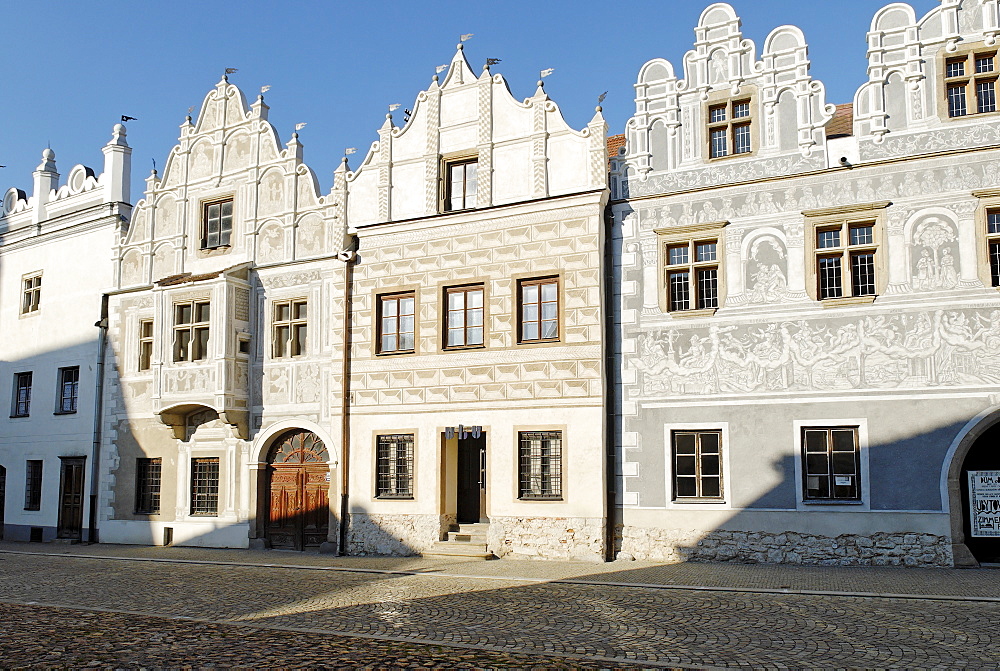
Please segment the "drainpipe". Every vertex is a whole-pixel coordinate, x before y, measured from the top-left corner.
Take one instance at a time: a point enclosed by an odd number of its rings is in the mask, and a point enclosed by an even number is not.
[[[92,468],[89,507],[89,521],[88,544],[98,543],[98,533],[97,522],[99,491],[100,465],[100,451],[102,439],[102,426],[105,358],[108,322],[108,308],[109,298],[107,294],[102,294],[101,309],[101,319],[94,325],[99,329],[95,391],[95,405],[92,452]]]
[[[604,251],[605,281],[605,342],[604,347],[606,398],[606,474],[607,482],[605,500],[606,539],[606,561],[613,561],[615,557],[616,526],[618,521],[616,463],[616,401],[615,390],[618,379],[617,370],[617,353],[618,349],[615,317],[616,309],[614,302],[615,297],[613,243],[614,216],[610,206],[606,206],[605,213]]]
[[[345,264],[345,282],[343,306],[343,334],[341,371],[342,379],[341,422],[341,451],[340,516],[338,550],[338,556],[347,556],[347,549],[349,510],[350,440],[350,370],[351,326],[353,269],[356,258],[354,251],[349,249],[342,253],[341,257]],[[358,246],[355,240],[354,247]]]

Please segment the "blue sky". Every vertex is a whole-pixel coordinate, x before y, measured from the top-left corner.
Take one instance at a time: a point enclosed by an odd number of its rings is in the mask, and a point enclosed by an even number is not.
[[[316,171],[325,192],[345,147],[358,147],[352,166],[364,155],[391,102],[410,107],[417,93],[429,84],[436,65],[450,62],[460,33],[474,33],[464,50],[477,72],[487,57],[503,59],[492,71],[504,74],[516,99],[531,96],[540,69],[555,68],[545,87],[570,124],[579,129],[590,119],[599,94],[609,91],[603,107],[612,133],[620,133],[633,110],[633,82],[643,62],[661,56],[677,65],[694,40],[693,27],[708,2],[697,0],[636,1],[630,4],[566,0],[495,2],[344,2],[175,0],[170,2],[49,2],[5,0],[5,32],[0,44],[0,61],[5,72],[0,120],[0,193],[13,185],[30,191],[31,175],[47,142],[52,144],[62,176],[77,162],[102,170],[101,148],[122,113],[139,118],[127,126],[133,154],[134,189],[140,189],[154,159],[162,167],[189,106],[197,107],[227,66],[240,69],[230,79],[252,99],[263,84],[273,87],[265,96],[282,141],[288,140],[296,122],[309,123],[300,133],[307,163]],[[852,102],[854,91],[866,79],[866,30],[883,0],[733,0],[745,33],[760,48],[767,33],[780,24],[802,27],[809,42],[813,76],[826,84],[829,103]],[[937,5],[938,0],[911,1],[919,17]]]

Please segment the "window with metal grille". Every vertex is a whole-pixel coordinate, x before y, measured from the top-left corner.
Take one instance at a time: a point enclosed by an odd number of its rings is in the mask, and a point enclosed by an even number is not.
[[[520,281],[518,285],[519,291],[519,306],[520,342],[555,341],[559,339],[559,278],[542,278]]]
[[[751,103],[749,98],[711,106],[709,110],[708,119],[709,156],[713,159],[734,155],[746,154],[752,152],[751,127]]]
[[[233,216],[233,201],[231,198],[203,204],[203,233],[201,244],[202,249],[210,249],[230,245]]]
[[[210,329],[210,301],[190,301],[174,304],[174,361],[199,361],[208,358],[208,345]]]
[[[817,291],[819,300],[855,296],[873,296],[877,294],[875,225],[871,222],[856,223],[844,222],[832,227],[828,226],[816,229],[816,249]],[[845,264],[849,269],[849,273],[844,273]]]
[[[674,500],[693,499],[723,499],[721,439],[721,431],[673,431],[672,436],[674,490]]]
[[[35,511],[40,510],[41,498],[42,476],[43,464],[42,460],[26,460],[25,498],[24,510]]]
[[[307,353],[307,301],[303,299],[274,302],[274,309],[272,357],[277,358],[299,356]]]
[[[378,302],[378,352],[382,354],[395,353],[413,352],[415,345],[414,331],[415,321],[415,293],[409,293],[380,296]]]
[[[153,320],[139,320],[138,359],[138,371],[146,371],[151,369],[151,364],[153,348]]]
[[[858,427],[809,427],[802,430],[803,488],[804,500],[839,500],[856,501],[861,499],[860,451],[858,444]]]
[[[562,500],[562,431],[557,431],[519,432],[519,500]]]
[[[59,414],[67,414],[76,413],[77,409],[79,386],[79,374],[80,370],[78,366],[59,368],[59,391],[57,401],[57,408],[56,412]]]
[[[22,278],[22,294],[21,315],[28,314],[39,311],[40,306],[41,281],[42,277],[41,272],[33,275]]]
[[[21,372],[14,375],[13,399],[11,417],[28,417],[30,412],[31,391],[32,383],[32,372]]]
[[[992,281],[992,286],[1000,287],[1000,209],[996,210],[989,210],[987,213],[987,242],[988,246]]]
[[[161,458],[137,458],[136,463],[136,480],[135,513],[140,514],[156,514],[160,512],[161,466]]]
[[[682,243],[667,243],[665,250],[665,284],[667,292],[667,305],[669,311],[681,311],[693,309],[718,309],[718,239],[708,240],[694,240]]]
[[[964,55],[950,58],[945,63],[945,86],[948,117],[962,117],[970,114],[969,97],[975,95],[974,111],[979,114],[996,112],[996,87],[997,73],[995,69],[996,52],[982,53],[971,52]]]
[[[455,211],[474,208],[477,203],[477,161],[473,159],[447,163],[445,167],[446,177],[446,190],[444,202],[444,211]]]
[[[205,515],[209,516],[218,514],[219,484],[219,458],[193,458],[191,462],[191,515]]]
[[[413,499],[414,434],[397,434],[395,435],[379,435],[376,439],[376,498],[392,498]]]
[[[447,348],[481,347],[484,343],[484,290],[483,285],[471,285],[462,287],[450,287],[445,290],[445,298],[447,306],[446,323],[445,327]]]

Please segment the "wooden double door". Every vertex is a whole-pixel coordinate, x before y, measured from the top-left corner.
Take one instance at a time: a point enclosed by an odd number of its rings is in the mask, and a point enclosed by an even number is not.
[[[330,473],[326,448],[315,434],[303,431],[294,431],[280,438],[270,452],[267,483],[269,501],[266,534],[272,548],[300,550],[318,547],[328,539],[330,514],[329,503]]]

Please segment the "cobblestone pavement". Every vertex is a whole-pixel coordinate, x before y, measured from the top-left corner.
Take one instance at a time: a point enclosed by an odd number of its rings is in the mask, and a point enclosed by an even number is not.
[[[44,549],[45,555],[20,554],[43,546],[3,543],[0,547],[0,601],[7,610],[0,631],[26,631],[25,642],[13,645],[10,633],[0,636],[0,653],[6,667],[8,646],[43,653],[65,621],[76,621],[64,609],[103,609],[91,618],[93,630],[113,634],[114,657],[95,656],[92,660],[117,666],[202,664],[198,642],[208,636],[221,665],[367,665],[580,666],[584,665],[815,667],[996,667],[1000,656],[1000,638],[993,635],[1000,612],[997,584],[1000,570],[812,569],[803,572],[775,566],[587,564],[548,562],[499,562],[463,563],[410,559],[335,560],[325,557],[266,553],[99,546]],[[295,639],[288,660],[268,648],[268,641]],[[174,631],[172,646],[146,646],[152,632]],[[323,641],[324,660],[299,655],[312,641]],[[822,591],[912,594],[906,598],[826,594]],[[657,585],[656,577],[687,578],[688,589]],[[77,664],[37,656],[15,662],[56,665]],[[389,639],[407,642],[397,658],[390,656]],[[242,651],[261,651],[261,658],[241,657]],[[439,653],[418,644],[453,647]],[[131,626],[122,629],[112,617],[122,617]],[[147,620],[151,616],[197,620]],[[928,598],[921,593],[951,597],[947,599]],[[910,582],[919,589],[898,590]],[[110,559],[132,553],[133,559]]]

